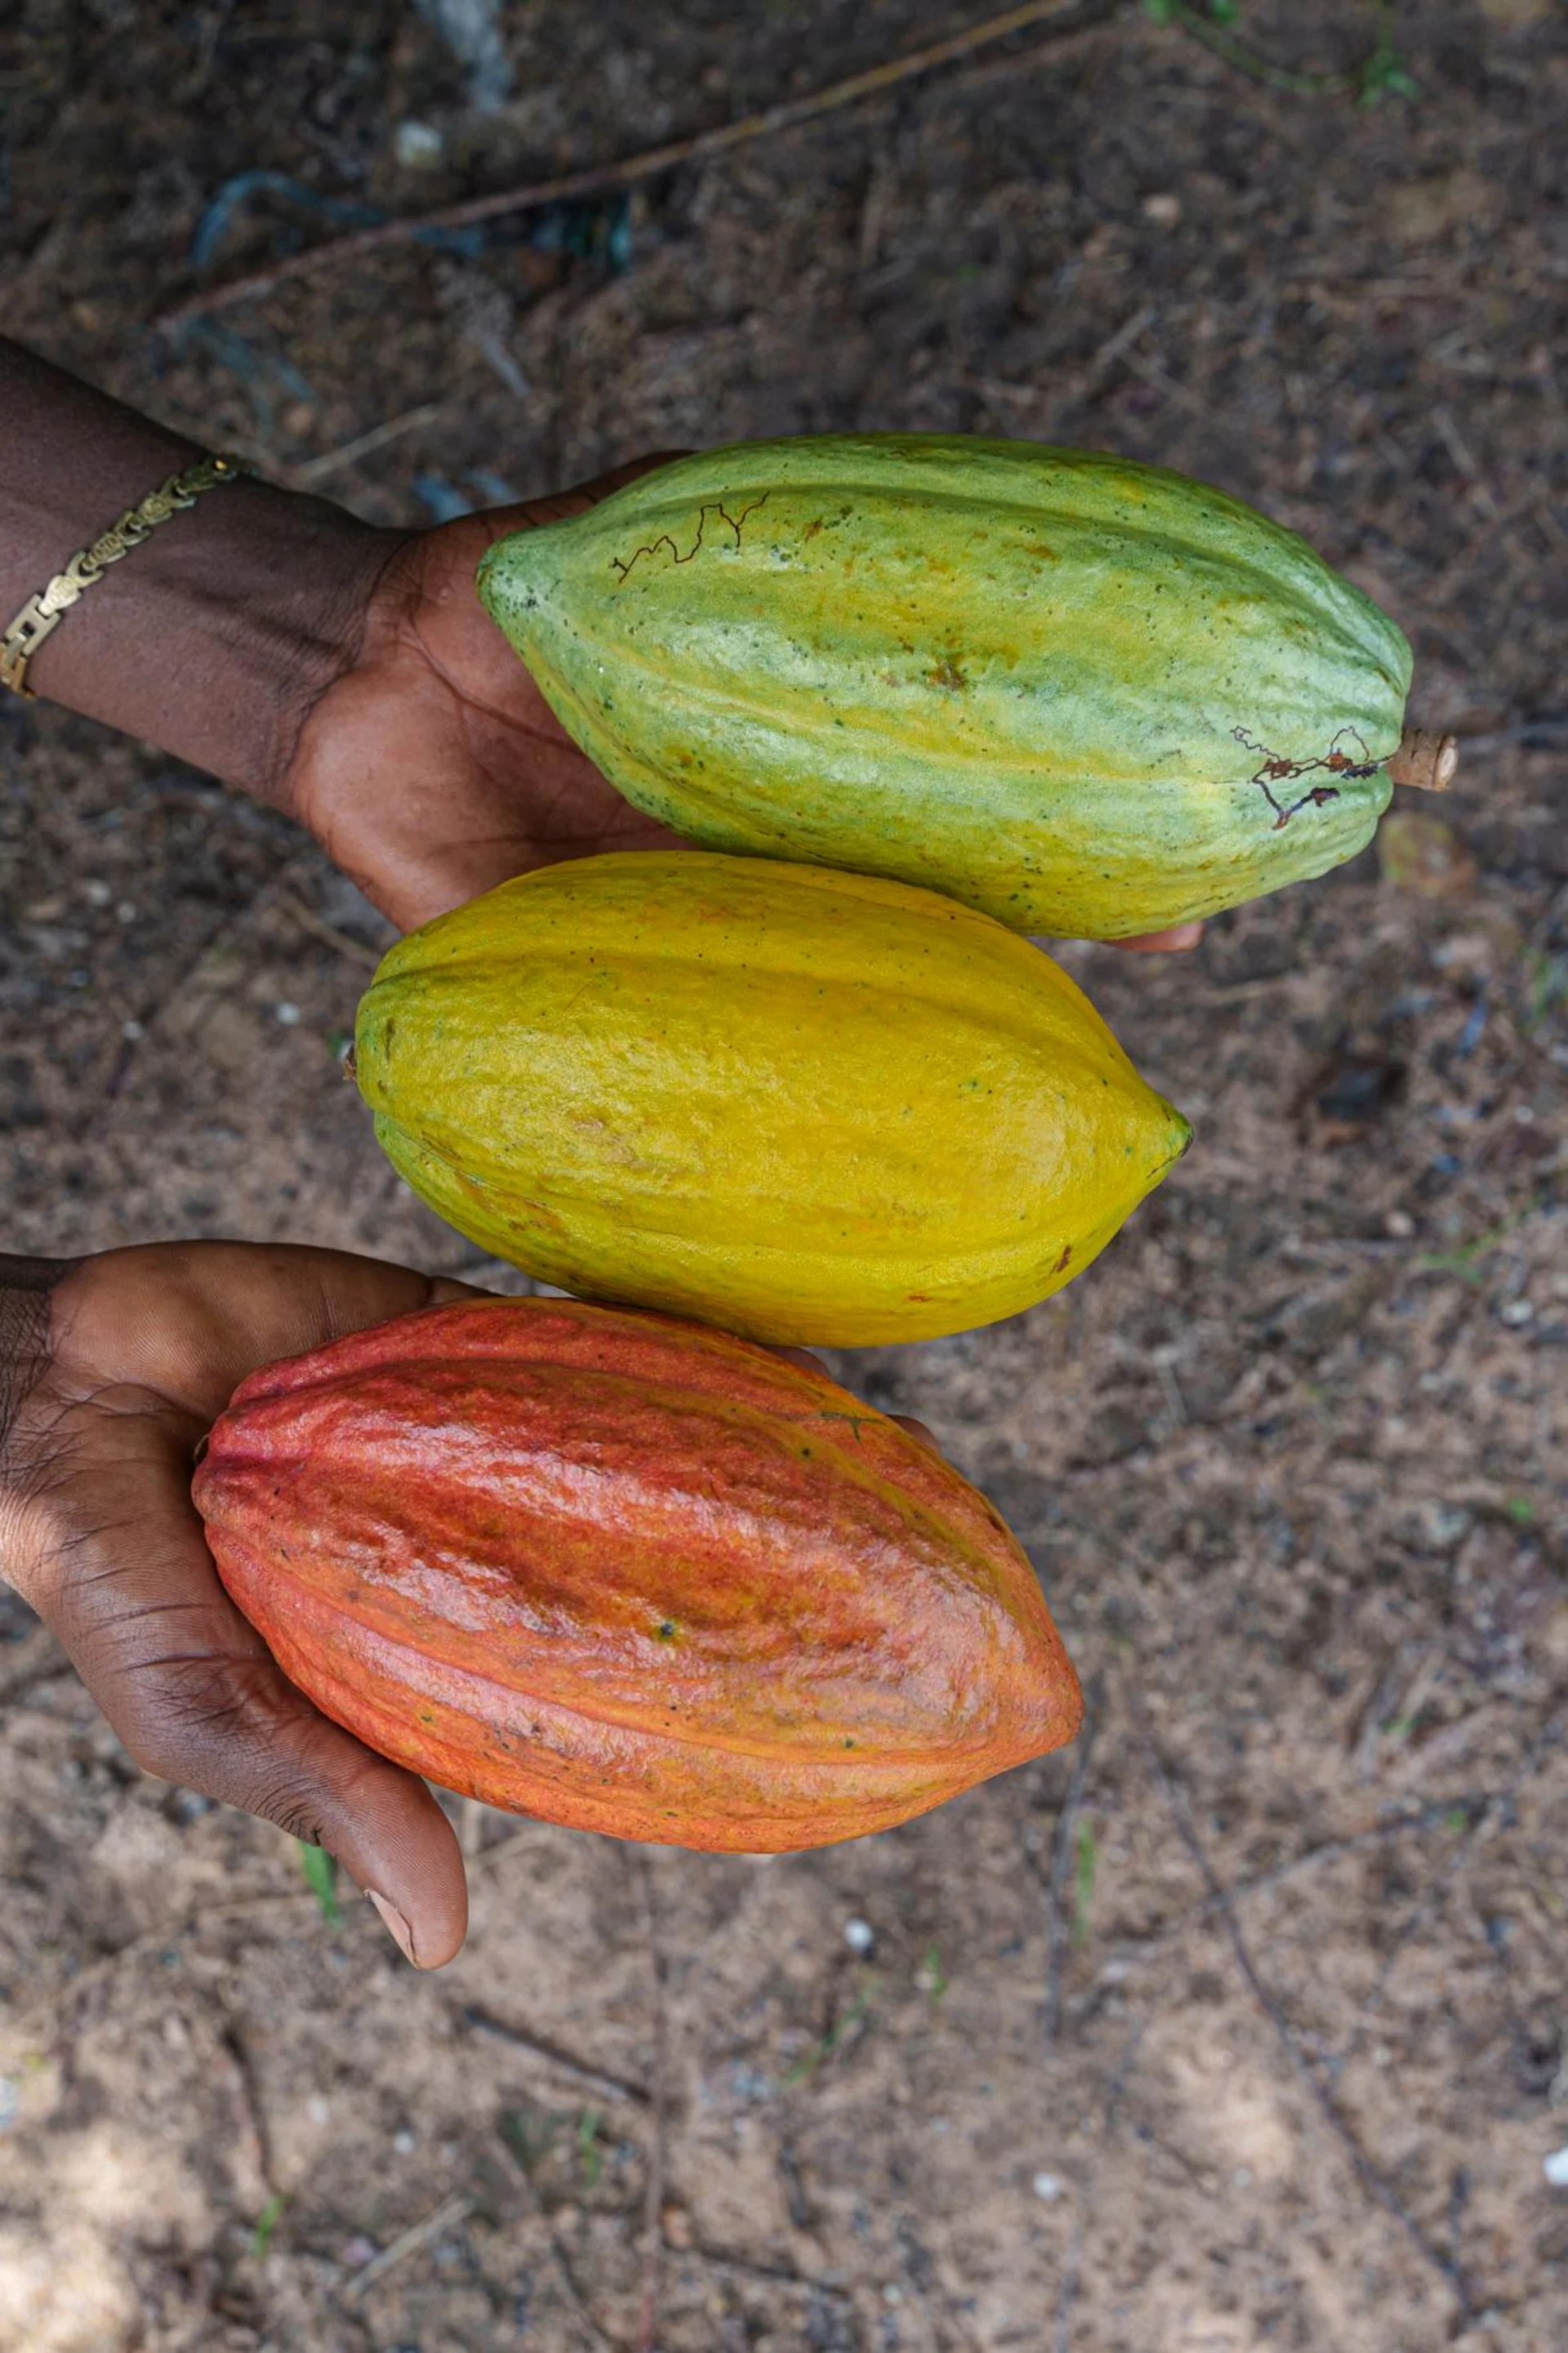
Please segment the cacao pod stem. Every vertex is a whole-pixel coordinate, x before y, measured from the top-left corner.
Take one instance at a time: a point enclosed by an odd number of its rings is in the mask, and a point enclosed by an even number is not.
[[[1393,784],[1438,791],[1447,790],[1453,779],[1458,763],[1458,746],[1456,735],[1424,729],[1407,728],[1395,753],[1386,761],[1386,772]]]

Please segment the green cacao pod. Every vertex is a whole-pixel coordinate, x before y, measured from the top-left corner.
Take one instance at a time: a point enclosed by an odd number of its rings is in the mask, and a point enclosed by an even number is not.
[[[248,1377],[211,1434],[194,1489],[223,1582],[290,1679],[330,1716],[395,1762],[492,1805],[628,1839],[753,1852],[817,1846],[890,1826],[1072,1736],[1082,1707],[1078,1684],[1028,1561],[987,1502],[929,1449],[826,1377],[709,1329],[567,1302],[490,1300],[446,1305],[344,1338]]]
[[[1386,762],[1399,747],[1412,658],[1397,627],[1295,534],[1215,489],[1111,455],[980,438],[856,436],[742,445],[684,459],[635,481],[578,517],[499,540],[479,571],[482,598],[575,740],[634,804],[702,846],[872,871],[945,892],[1023,932],[1117,939],[1211,913],[1328,869],[1364,847],[1390,795]]]
[[[358,1011],[355,1072],[385,1151],[415,1191],[483,1248],[566,1290],[692,1314],[765,1341],[860,1345],[949,1334],[1019,1311],[1079,1272],[1185,1147],[1188,1124],[1143,1082],[1083,995],[1047,955],[984,916],[933,893],[822,868],[678,851],[617,854],[557,865],[508,884],[415,932],[389,951]]]

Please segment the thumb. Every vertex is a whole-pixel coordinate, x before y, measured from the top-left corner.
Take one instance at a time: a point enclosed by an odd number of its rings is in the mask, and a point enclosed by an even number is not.
[[[293,1836],[326,1849],[371,1899],[407,1958],[421,1968],[439,1968],[459,1951],[467,1930],[467,1894],[461,1853],[447,1818],[420,1778],[376,1755],[321,1714],[284,1677],[242,1618],[225,1601],[235,1620],[233,1649],[211,1644],[192,1658],[162,1655],[132,1662],[114,1687],[99,1686],[96,1696],[133,1757],[146,1770],[278,1824]],[[161,1645],[170,1633],[167,1618],[158,1620]]]
[[[37,1604],[130,1755],[148,1772],[254,1814],[329,1851],[377,1906],[405,1955],[420,1968],[438,1968],[459,1951],[468,1926],[463,1860],[449,1822],[421,1779],[373,1752],[324,1715],[281,1672],[258,1635],[223,1591],[189,1493],[187,1451],[144,1416],[120,1415],[100,1422],[90,1440],[97,1460],[72,1478],[71,1525]]]

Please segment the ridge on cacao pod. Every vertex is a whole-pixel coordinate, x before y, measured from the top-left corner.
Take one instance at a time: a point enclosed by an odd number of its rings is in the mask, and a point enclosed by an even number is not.
[[[891,1826],[1074,1736],[1082,1697],[1029,1562],[992,1506],[938,1455],[823,1375],[705,1327],[567,1301],[482,1299],[443,1305],[339,1340],[247,1377],[212,1431],[193,1490],[224,1585],[288,1675],[324,1713],[385,1757],[484,1803],[628,1839],[755,1853],[818,1846]]]
[[[354,1071],[386,1154],[416,1193],[482,1248],[567,1291],[694,1315],[763,1341],[849,1345],[931,1337],[1016,1314],[1079,1274],[1187,1145],[1187,1122],[1145,1083],[1085,997],[1053,961],[999,924],[954,901],[884,880],[775,861],[673,851],[612,854],[539,870],[435,921],[391,948],[358,1010]]]
[[[569,733],[633,804],[702,846],[871,871],[948,892],[1025,933],[1118,939],[1207,915],[1325,871],[1364,848],[1391,794],[1385,764],[1400,747],[1411,653],[1396,625],[1297,535],[1213,487],[1103,452],[975,438],[860,434],[742,444],[685,458],[637,479],[578,516],[498,540],[479,565],[479,594]]]

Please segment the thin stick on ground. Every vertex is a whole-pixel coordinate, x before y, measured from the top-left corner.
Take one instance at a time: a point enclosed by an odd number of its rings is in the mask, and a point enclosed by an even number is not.
[[[362,258],[370,251],[557,203],[626,190],[666,170],[823,117],[1052,18],[1081,8],[1081,0],[1028,0],[969,27],[805,95],[606,164],[595,165],[347,233],[207,289],[162,313],[153,324],[163,332],[319,270]]]
[[[652,2104],[650,2091],[639,2083],[579,2058],[558,2042],[497,2018],[479,2005],[466,2005],[461,2014],[463,2023],[473,2032],[493,2038],[538,2059],[542,2064],[566,2074],[603,2097],[625,2099],[645,2108]]]
[[[630,1850],[649,1968],[653,2042],[649,2146],[644,2208],[643,2274],[636,2353],[656,2353],[661,2278],[666,2154],[668,2067],[668,2020],[664,1969],[651,1866],[646,1849],[635,1846]]]
[[[1140,1702],[1132,1694],[1132,1714],[1150,1770],[1163,1794],[1182,1842],[1203,1880],[1224,1926],[1240,1973],[1276,2034],[1293,2071],[1345,2150],[1363,2187],[1394,2220],[1425,2263],[1445,2284],[1468,2324],[1478,2311],[1467,2281],[1457,2262],[1435,2244],[1415,2221],[1393,2187],[1368,2157],[1337,2105],[1305,2058],[1279,2006],[1259,1975],[1229,1897],[1200,1840],[1184,1793],[1170,1774],[1152,1736]]]
[[[1226,1894],[1233,1904],[1286,1884],[1303,1873],[1329,1865],[1343,1857],[1407,1836],[1418,1836],[1446,1826],[1457,1812],[1464,1813],[1467,1836],[1478,1812],[1492,1803],[1487,1795],[1462,1791],[1447,1799],[1429,1801],[1415,1810],[1363,1830],[1324,1840],[1284,1862],[1233,1883]],[[1164,1926],[1137,1942],[1116,1947],[1103,1957],[1121,1968],[1143,1968],[1164,1956],[1192,1931],[1215,1916],[1220,1907],[1213,1896],[1206,1894]]]
[[[1085,1712],[1069,1782],[1058,1820],[1048,1882],[1047,1951],[1044,2002],[1044,2034],[1047,2044],[1057,2042],[1061,2025],[1062,1985],[1071,1930],[1068,1899],[1074,1880],[1075,1834],[1078,1815],[1103,1715],[1104,1689],[1102,1678],[1094,1677],[1085,1695]]]
[[[352,2306],[361,2301],[382,2277],[443,2232],[465,2220],[473,2208],[473,2198],[461,2193],[449,2196],[426,2216],[396,2237],[355,2274],[343,2292],[345,2301]]]
[[[369,970],[376,970],[382,959],[378,951],[322,919],[295,892],[281,893],[279,906],[300,929],[352,963]]]

